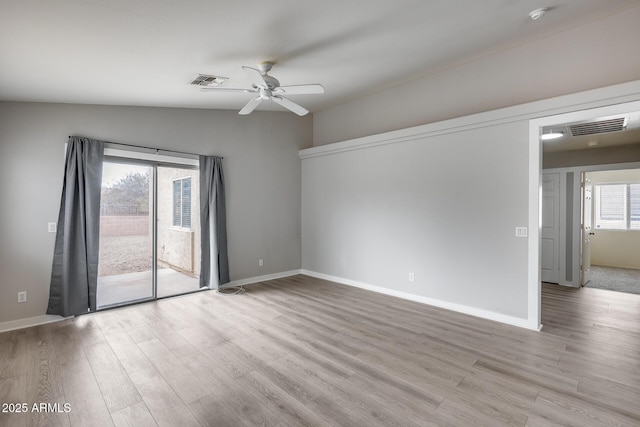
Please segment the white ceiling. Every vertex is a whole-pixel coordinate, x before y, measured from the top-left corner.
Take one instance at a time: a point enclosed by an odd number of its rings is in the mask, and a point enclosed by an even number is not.
[[[295,0],[237,0],[224,2],[212,0],[0,0],[0,100],[232,109],[240,109],[251,96],[241,93],[204,93],[188,83],[199,73],[227,76],[231,87],[249,87],[250,83],[241,69],[242,64],[252,66],[266,60],[278,62],[271,72],[284,85],[322,83],[327,91],[325,95],[295,96],[290,98],[314,112],[391,86],[445,70],[462,63],[582,25],[640,4],[639,0],[325,0],[315,2]],[[534,22],[527,17],[530,10],[548,6],[552,10],[542,19]],[[259,109],[281,109],[267,104]]]

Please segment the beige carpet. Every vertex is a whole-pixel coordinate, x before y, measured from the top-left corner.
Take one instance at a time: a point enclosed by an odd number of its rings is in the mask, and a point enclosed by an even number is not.
[[[591,266],[591,270],[590,281],[584,286],[586,287],[610,290],[620,292],[640,294],[640,270],[595,266]]]

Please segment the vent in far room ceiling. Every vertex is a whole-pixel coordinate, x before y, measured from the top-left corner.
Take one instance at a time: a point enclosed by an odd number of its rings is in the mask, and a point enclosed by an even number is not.
[[[585,123],[575,124],[569,126],[572,136],[578,136],[598,134],[603,133],[616,132],[625,130],[627,123],[627,117],[622,117],[620,118],[608,119]]]
[[[208,87],[214,87],[219,86],[223,83],[229,78],[225,77],[211,75],[199,74],[194,80],[189,83],[193,85]]]

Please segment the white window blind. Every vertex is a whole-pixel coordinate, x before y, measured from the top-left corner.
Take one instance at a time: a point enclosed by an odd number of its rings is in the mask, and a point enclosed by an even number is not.
[[[600,184],[595,186],[594,213],[595,228],[607,230],[619,230],[640,229],[640,183],[629,183],[627,184]]]
[[[640,183],[629,184],[629,196],[630,218],[630,228],[633,229],[640,230]]]
[[[191,177],[174,180],[173,183],[173,226],[187,228],[191,228]]]

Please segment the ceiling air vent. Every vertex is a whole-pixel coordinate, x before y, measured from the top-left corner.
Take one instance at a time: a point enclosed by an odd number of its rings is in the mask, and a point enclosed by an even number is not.
[[[590,135],[604,133],[621,131],[625,129],[627,124],[627,117],[620,117],[622,118],[617,118],[585,123],[575,124],[569,126],[572,136]]]
[[[214,86],[218,86],[225,82],[229,78],[225,77],[211,75],[199,74],[194,80],[189,83],[192,85],[203,86],[207,87]]]

